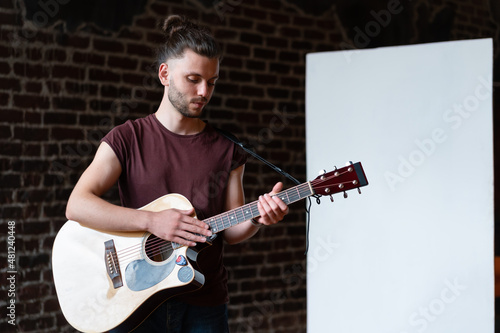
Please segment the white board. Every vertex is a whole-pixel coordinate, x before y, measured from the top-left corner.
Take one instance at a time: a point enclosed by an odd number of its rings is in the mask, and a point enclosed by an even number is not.
[[[307,279],[308,289],[308,332],[362,333],[371,332],[396,333],[431,332],[494,332],[493,207],[492,71],[492,41],[487,39],[361,50],[317,53],[307,55],[306,98],[307,159],[308,179],[316,178],[318,170],[343,166],[346,161],[362,162],[369,184],[360,195],[351,190],[348,200],[337,194],[333,204],[326,198],[312,207]]]

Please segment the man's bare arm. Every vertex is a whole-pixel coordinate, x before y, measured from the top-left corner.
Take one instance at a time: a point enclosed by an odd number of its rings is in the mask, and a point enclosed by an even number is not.
[[[109,145],[105,143],[101,143],[92,162],[82,175],[70,196],[66,211],[66,217],[71,220],[77,221],[85,226],[97,229],[112,231],[147,231],[163,239],[176,242],[183,245],[194,246],[196,242],[204,242],[206,238],[195,235],[197,234],[209,236],[211,234],[206,224],[190,216],[194,212],[190,210],[184,210],[170,209],[159,212],[151,212],[122,207],[110,203],[101,198],[117,181],[120,176],[122,169],[118,159]]]
[[[266,194],[259,197],[258,207],[260,216],[255,220],[262,225],[269,225],[274,224],[282,220],[284,216],[288,213],[288,206],[279,198],[271,195],[281,191],[282,187],[282,183],[277,183],[269,194]],[[226,197],[226,210],[237,208],[244,204],[244,194],[242,180],[245,166],[241,166],[230,173]],[[250,238],[257,233],[258,228],[249,221],[245,222],[225,230],[224,235],[225,240],[230,244],[235,244]]]

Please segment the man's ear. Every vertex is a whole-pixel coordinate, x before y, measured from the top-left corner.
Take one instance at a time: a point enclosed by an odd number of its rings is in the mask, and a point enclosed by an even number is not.
[[[169,85],[169,81],[168,79],[169,73],[169,69],[167,64],[166,63],[162,63],[159,68],[158,75],[160,81],[162,85],[167,86]]]

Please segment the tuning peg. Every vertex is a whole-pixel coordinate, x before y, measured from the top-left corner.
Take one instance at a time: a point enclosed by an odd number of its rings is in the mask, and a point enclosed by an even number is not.
[[[323,169],[319,171],[319,175],[323,175],[327,173],[328,172],[324,169]]]
[[[361,194],[362,193],[360,189],[361,188],[357,188],[359,194]]]
[[[334,199],[332,195],[330,195],[330,198],[331,202],[334,202]]]
[[[344,191],[344,195],[343,193],[344,198],[347,198],[348,196],[347,192]]]

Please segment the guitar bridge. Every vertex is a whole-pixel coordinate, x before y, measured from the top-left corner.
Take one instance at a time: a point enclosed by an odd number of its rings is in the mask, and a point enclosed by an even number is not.
[[[116,252],[116,249],[113,240],[109,240],[105,242],[105,259],[106,269],[115,289],[123,286],[123,283],[119,264]]]

